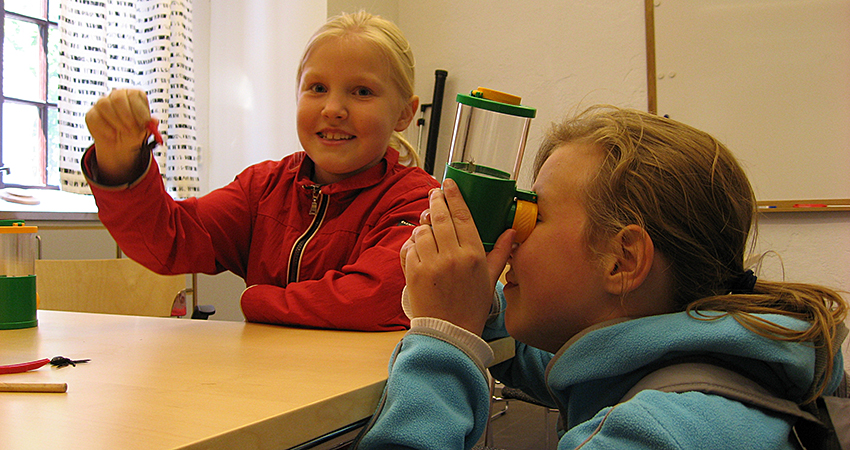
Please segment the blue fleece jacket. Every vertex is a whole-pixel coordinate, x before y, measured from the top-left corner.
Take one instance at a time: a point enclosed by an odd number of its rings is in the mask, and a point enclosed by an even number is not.
[[[677,393],[643,391],[627,402],[618,403],[630,388],[661,362],[686,356],[711,357],[796,401],[805,398],[815,378],[815,350],[811,345],[774,340],[754,334],[730,317],[699,321],[683,312],[626,320],[619,320],[596,325],[575,336],[554,355],[517,342],[515,357],[490,369],[494,376],[507,385],[514,386],[559,409],[566,421],[567,431],[560,440],[558,449],[792,449],[788,440],[791,424],[788,420],[722,397],[695,392]],[[359,445],[360,449],[400,448],[437,449],[471,448],[483,432],[489,413],[489,392],[484,358],[459,334],[450,331],[452,325],[435,321],[415,322],[396,350],[390,362],[390,372],[384,398]],[[804,329],[807,323],[783,316],[771,315],[762,317],[789,328]],[[844,363],[838,351],[827,392],[836,389]],[[506,336],[501,316],[485,330],[484,339]],[[501,288],[496,291],[504,305]]]

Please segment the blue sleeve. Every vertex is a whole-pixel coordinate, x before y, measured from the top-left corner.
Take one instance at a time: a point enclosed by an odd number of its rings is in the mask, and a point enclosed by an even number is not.
[[[390,372],[383,397],[376,413],[357,446],[358,449],[411,448],[416,449],[469,449],[476,443],[484,431],[489,415],[490,392],[485,370],[456,346],[438,336],[409,332],[400,343],[390,363]]]

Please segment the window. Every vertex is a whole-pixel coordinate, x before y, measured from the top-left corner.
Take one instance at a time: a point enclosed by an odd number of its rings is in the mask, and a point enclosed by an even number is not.
[[[9,186],[18,187],[59,188],[57,116],[57,95],[58,27],[59,9],[58,0],[0,0],[3,10],[3,19],[0,35],[2,42],[0,49],[0,71],[2,75],[0,86],[0,169],[0,188]]]

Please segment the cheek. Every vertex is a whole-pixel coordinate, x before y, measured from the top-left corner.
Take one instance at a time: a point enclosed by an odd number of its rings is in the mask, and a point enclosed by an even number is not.
[[[559,299],[572,290],[576,275],[575,270],[582,262],[571,247],[567,236],[555,236],[548,233],[543,229],[533,231],[527,240],[516,250],[512,257],[511,265],[516,275],[519,286],[513,294],[517,297],[514,302],[522,315],[523,320],[544,320],[554,312],[559,311]]]
[[[396,108],[385,104],[383,105],[370,105],[368,109],[364,109],[358,116],[363,120],[363,126],[367,127],[376,132],[380,132],[384,134],[391,134],[398,122],[400,111]]]
[[[558,274],[563,271],[563,266],[567,260],[563,249],[553,240],[546,235],[545,230],[534,230],[525,242],[521,244],[512,257],[512,266],[516,269],[520,284],[529,294],[545,289],[547,285],[557,282],[559,278]]]
[[[388,117],[381,112],[373,112],[371,116],[363,117],[359,124],[360,129],[368,131],[371,136],[382,139],[385,137],[388,139],[393,130],[389,122]],[[357,118],[352,119],[357,121]]]
[[[322,102],[313,97],[305,96],[298,99],[296,103],[296,111],[297,115],[306,117],[310,116],[314,116],[320,113],[322,106]]]
[[[306,104],[300,101],[299,101],[297,105],[296,112],[296,123],[297,127],[307,126],[310,122],[311,117],[308,112],[308,108]]]

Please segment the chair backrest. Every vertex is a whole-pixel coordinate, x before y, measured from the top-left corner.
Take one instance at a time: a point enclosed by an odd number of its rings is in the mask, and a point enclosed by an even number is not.
[[[38,309],[167,317],[172,316],[172,306],[177,296],[186,289],[186,275],[165,276],[157,274],[127,258],[99,260],[37,260],[35,266],[37,291],[39,300]]]

